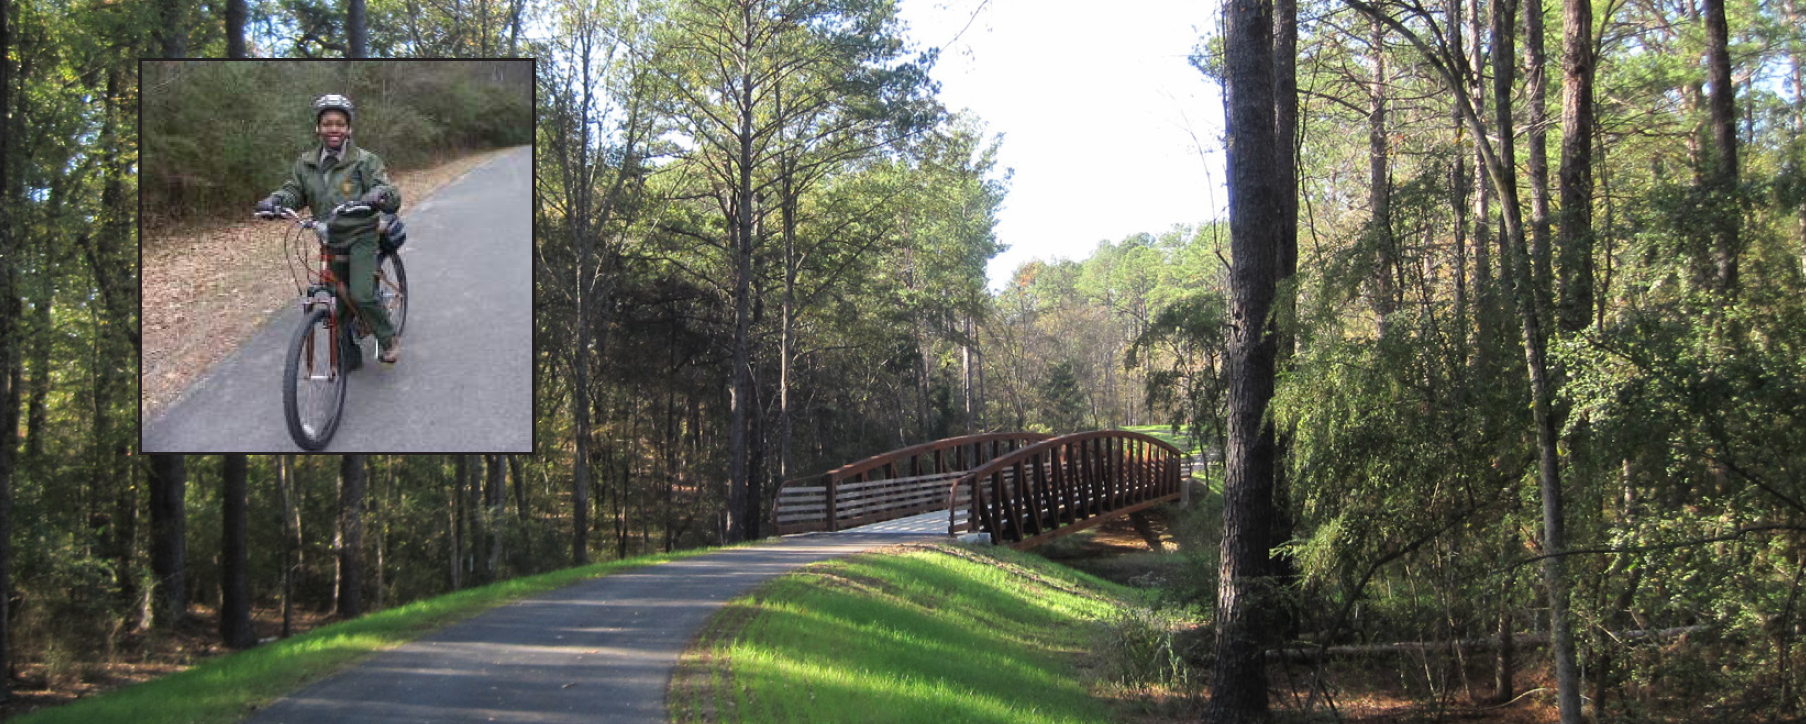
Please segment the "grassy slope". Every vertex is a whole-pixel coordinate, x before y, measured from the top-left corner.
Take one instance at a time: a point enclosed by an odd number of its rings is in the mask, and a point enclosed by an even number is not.
[[[353,620],[322,627],[302,635],[217,658],[177,674],[11,720],[17,724],[40,724],[128,722],[132,724],[221,724],[238,721],[262,705],[378,651],[398,646],[440,627],[512,601],[610,573],[710,552],[706,549],[577,567],[513,580],[420,601]]]
[[[1173,444],[1187,455],[1196,455],[1203,451],[1201,444],[1186,435],[1174,433],[1169,425],[1158,424],[1152,425],[1129,426],[1120,428],[1149,435]]]
[[[1079,673],[1100,621],[1133,597],[1131,591],[1033,557],[1001,549],[974,550],[942,545],[828,562],[771,582],[749,596],[730,603],[688,655],[672,689],[673,721],[772,722],[1098,722],[1113,718],[1105,704],[1089,695],[1087,678]]]

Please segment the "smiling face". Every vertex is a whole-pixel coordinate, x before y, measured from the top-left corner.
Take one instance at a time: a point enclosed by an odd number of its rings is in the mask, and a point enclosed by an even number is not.
[[[344,142],[350,135],[349,119],[343,112],[335,110],[328,110],[320,115],[316,127],[316,133],[323,145],[330,149],[337,151],[343,147]]]

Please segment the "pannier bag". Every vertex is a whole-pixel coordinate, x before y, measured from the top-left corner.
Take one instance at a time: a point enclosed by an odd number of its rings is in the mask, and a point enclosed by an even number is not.
[[[383,213],[379,219],[379,245],[382,253],[394,253],[407,241],[407,234],[404,222],[398,215]]]

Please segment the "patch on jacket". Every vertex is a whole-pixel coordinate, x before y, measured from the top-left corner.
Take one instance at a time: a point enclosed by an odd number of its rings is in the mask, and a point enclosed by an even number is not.
[[[353,179],[348,176],[341,181],[340,188],[341,197],[351,197],[355,192]]]

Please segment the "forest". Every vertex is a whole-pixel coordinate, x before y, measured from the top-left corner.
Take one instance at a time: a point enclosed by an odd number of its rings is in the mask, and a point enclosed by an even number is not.
[[[972,432],[1167,425],[1205,443],[1211,502],[1188,514],[1187,568],[1160,595],[1204,620],[1211,722],[1262,721],[1279,704],[1317,712],[1339,696],[1334,646],[1454,641],[1376,664],[1427,702],[1545,699],[1564,721],[1762,721],[1798,718],[1806,521],[1806,16],[1798,0],[1282,1],[1227,6],[1190,61],[1224,92],[1230,209],[1218,218],[1201,198],[1198,224],[1100,241],[1088,259],[1029,262],[994,286],[984,276],[1011,173],[996,161],[1003,130],[941,106],[932,73],[940,49],[912,43],[892,0],[153,0],[0,0],[0,696],[34,707],[63,692],[183,666],[202,648],[232,647],[489,581],[590,561],[763,538],[778,484],[903,445]],[[318,58],[290,69],[380,95],[387,70],[355,75],[338,58],[535,57],[535,122],[486,115],[478,84],[441,70],[442,92],[395,93],[385,132],[429,141],[398,166],[529,140],[535,149],[535,454],[311,457],[135,454],[140,311],[138,272],[140,227],[204,225],[244,210],[231,189],[270,174],[234,149],[305,142],[305,127],[262,118],[220,133],[221,149],[153,148],[154,122],[205,123],[247,95],[284,92],[249,75],[188,99],[154,93],[183,63],[140,65],[139,58]],[[1264,650],[1301,650],[1301,666],[1270,673]]]

